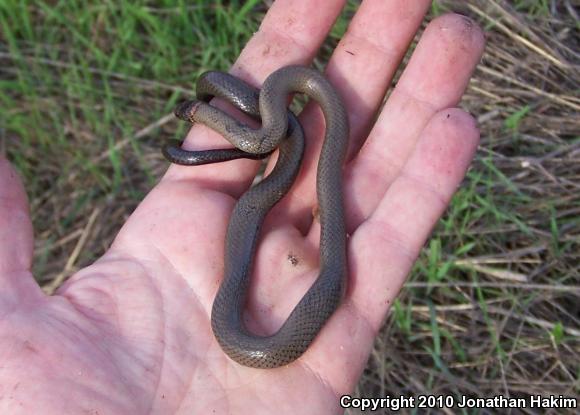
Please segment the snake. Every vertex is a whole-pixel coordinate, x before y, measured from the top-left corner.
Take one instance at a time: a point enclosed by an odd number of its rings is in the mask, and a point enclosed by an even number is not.
[[[347,115],[342,99],[329,81],[318,71],[309,67],[292,65],[280,68],[270,74],[259,89],[228,73],[210,70],[199,77],[196,86],[196,99],[179,104],[174,113],[180,119],[205,125],[219,133],[232,144],[235,148],[194,151],[182,149],[179,141],[171,140],[163,146],[163,154],[170,162],[182,165],[199,165],[243,158],[258,159],[266,157],[278,148],[278,158],[272,171],[256,184],[248,189],[237,201],[230,216],[225,239],[224,274],[211,309],[211,328],[222,350],[235,362],[253,368],[274,368],[286,365],[297,359],[305,352],[342,301],[346,289],[347,273],[347,242],[342,185],[342,176],[348,143],[349,129]],[[267,213],[290,190],[300,169],[305,147],[304,131],[296,117],[288,108],[289,95],[301,93],[318,102],[325,120],[325,134],[318,161],[316,184],[320,229],[318,276],[278,330],[270,336],[256,335],[247,329],[243,316],[256,251],[262,225]],[[262,124],[258,127],[248,125],[209,103],[215,97],[222,98]]]

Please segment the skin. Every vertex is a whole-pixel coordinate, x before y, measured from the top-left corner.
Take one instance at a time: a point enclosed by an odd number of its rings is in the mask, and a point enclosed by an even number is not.
[[[327,76],[345,99],[351,127],[350,156],[345,170],[344,185],[349,243],[349,277],[346,298],[307,352],[293,364],[273,370],[257,370],[233,364],[221,351],[210,331],[209,315],[222,273],[225,226],[236,199],[246,190],[257,169],[256,161],[242,160],[192,168],[172,166],[123,227],[108,252],[94,264],[74,275],[52,298],[39,290],[30,272],[33,240],[25,192],[9,162],[0,158],[0,413],[18,414],[57,414],[284,413],[342,413],[337,398],[353,390],[365,365],[376,334],[431,229],[464,176],[478,144],[479,132],[472,117],[456,107],[485,45],[481,30],[463,16],[445,15],[431,22],[374,126],[378,108],[398,64],[429,6],[429,1],[368,0],[363,3],[327,66]],[[275,331],[317,275],[319,223],[311,215],[316,209],[315,170],[324,125],[318,107],[309,105],[300,118],[307,135],[306,160],[292,194],[279,204],[266,222],[256,261],[247,312],[248,328],[263,334]],[[327,0],[324,7],[311,8],[308,0],[277,0],[233,67],[231,72],[258,86],[276,68],[290,64],[309,64],[344,3],[339,0]],[[187,149],[228,147],[222,138],[201,126],[194,126],[187,137]]]

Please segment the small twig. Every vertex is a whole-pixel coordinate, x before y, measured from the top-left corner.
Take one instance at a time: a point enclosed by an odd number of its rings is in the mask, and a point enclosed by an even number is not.
[[[65,245],[71,241],[82,235],[83,229],[78,229],[74,231],[47,246],[40,247],[39,250],[42,254],[46,254],[56,249]]]
[[[504,310],[498,307],[492,306],[488,302],[487,311],[489,312],[502,315],[511,318],[515,318],[524,322],[537,325],[547,329],[552,330],[556,324],[548,321],[543,320],[533,317]],[[468,311],[480,308],[474,304],[458,304],[456,305],[448,305],[434,306],[436,311]],[[412,306],[411,310],[415,312],[424,313],[429,312],[429,306]],[[571,335],[580,337],[580,330],[564,326],[562,329]],[[460,328],[460,332],[465,330]]]
[[[455,287],[462,288],[498,288],[502,289],[515,288],[525,290],[541,290],[576,293],[580,295],[580,285],[561,285],[539,284],[529,284],[505,283],[483,282],[458,282],[440,283],[432,282],[434,283],[426,282],[410,282],[405,284],[405,287],[410,288],[451,288]]]
[[[548,321],[543,320],[533,317],[517,313],[508,312],[500,308],[494,307],[493,306],[488,308],[488,312],[494,313],[506,316],[520,320],[530,324],[533,324],[552,331],[556,324]],[[580,337],[580,330],[564,326],[563,325],[563,330],[569,334],[573,336]]]
[[[175,119],[174,113],[170,113],[163,116],[154,122],[148,125],[133,135],[122,139],[113,146],[102,153],[98,156],[91,159],[91,164],[96,164],[110,156],[113,151],[117,151],[125,147],[134,140],[140,139],[148,135],[156,129],[162,126]]]
[[[547,244],[539,244],[539,245],[513,250],[503,253],[492,254],[458,260],[455,261],[456,264],[461,265],[499,263],[504,263],[513,261],[517,258],[527,255],[536,254],[543,252],[547,249]]]
[[[434,305],[434,310],[438,312],[447,311],[468,311],[480,308],[478,304],[474,303],[467,304],[442,305]],[[411,307],[412,312],[427,313],[430,311],[429,306],[420,306],[416,305]],[[499,302],[497,301],[488,301],[487,303],[488,305],[494,302]]]
[[[97,206],[93,211],[87,222],[79,239],[76,245],[68,259],[63,270],[48,284],[43,287],[43,290],[50,295],[63,283],[73,268],[88,238],[101,209]]]
[[[506,280],[524,282],[528,281],[528,276],[524,274],[520,273],[492,267],[481,265],[476,261],[461,260],[459,261],[455,261],[455,265],[459,267],[468,268],[493,277]]]

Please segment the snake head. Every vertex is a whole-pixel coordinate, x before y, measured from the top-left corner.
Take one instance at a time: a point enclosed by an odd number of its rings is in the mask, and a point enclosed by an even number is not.
[[[179,104],[174,111],[175,116],[180,119],[192,123],[194,122],[194,115],[201,102],[197,100],[190,100]]]

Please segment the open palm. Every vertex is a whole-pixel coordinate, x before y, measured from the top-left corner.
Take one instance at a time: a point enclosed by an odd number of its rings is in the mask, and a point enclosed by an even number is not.
[[[339,397],[353,390],[371,349],[373,339],[430,231],[461,180],[477,146],[479,135],[472,117],[456,107],[485,43],[479,29],[463,16],[445,15],[430,23],[406,69],[382,110],[378,110],[396,69],[431,3],[427,1],[365,0],[326,67],[326,74],[345,100],[351,127],[349,162],[345,168],[345,191],[349,248],[349,277],[346,298],[307,352],[294,363],[277,369],[259,370],[239,366],[225,356],[212,335],[209,319],[212,302],[222,277],[225,227],[236,199],[249,187],[259,163],[245,160],[192,168],[173,166],[126,223],[108,252],[98,262],[75,274],[53,297],[43,295],[30,273],[32,233],[25,194],[12,168],[0,159],[0,383],[0,413],[142,414],[203,413],[339,413]],[[270,214],[257,255],[246,317],[250,330],[264,335],[277,329],[316,277],[318,264],[315,171],[325,124],[317,105],[308,105],[300,118],[307,135],[306,154],[301,173],[291,192]],[[342,0],[328,0],[314,8],[309,0],[277,0],[231,71],[257,86],[275,69],[290,64],[309,64],[344,4]],[[201,125],[193,127],[185,147],[199,149],[227,146],[224,140]]]

